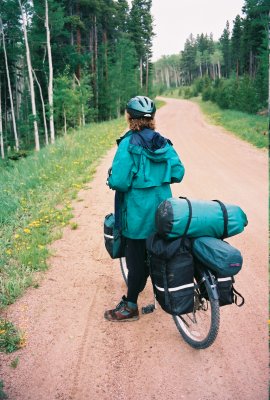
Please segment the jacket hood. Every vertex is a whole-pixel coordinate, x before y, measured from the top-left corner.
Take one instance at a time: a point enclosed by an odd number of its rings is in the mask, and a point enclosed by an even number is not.
[[[154,161],[159,162],[166,160],[170,157],[167,153],[172,144],[170,140],[162,136],[157,132],[146,128],[139,132],[133,132],[130,138],[129,147],[129,152],[136,154],[144,154],[148,158]]]

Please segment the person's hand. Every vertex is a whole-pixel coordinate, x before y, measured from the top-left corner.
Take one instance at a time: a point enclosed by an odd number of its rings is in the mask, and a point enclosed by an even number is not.
[[[112,168],[111,166],[108,170],[107,180],[106,181],[106,185],[109,185],[109,181],[108,183],[109,179],[110,175],[111,177],[112,172]]]

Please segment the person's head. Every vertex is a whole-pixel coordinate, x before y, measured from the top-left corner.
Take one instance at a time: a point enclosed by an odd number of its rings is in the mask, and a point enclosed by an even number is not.
[[[147,128],[155,130],[155,121],[154,116],[155,118],[156,107],[153,101],[149,98],[145,96],[138,96],[131,98],[127,104],[126,109],[126,114],[130,129],[134,131],[139,131],[145,128]]]

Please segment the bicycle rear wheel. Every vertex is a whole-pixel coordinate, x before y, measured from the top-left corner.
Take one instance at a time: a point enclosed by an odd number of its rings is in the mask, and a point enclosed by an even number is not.
[[[124,280],[127,286],[128,280],[128,270],[126,262],[126,258],[125,257],[121,257],[123,258],[120,258],[120,266],[122,275]]]
[[[211,289],[211,284],[207,284],[204,280],[199,286],[195,281],[196,286],[194,300],[194,309],[192,313],[177,316],[173,316],[173,318],[178,330],[185,341],[192,347],[196,349],[204,349],[212,345],[216,338],[219,330],[220,317],[219,300],[214,298],[212,293],[213,287]]]

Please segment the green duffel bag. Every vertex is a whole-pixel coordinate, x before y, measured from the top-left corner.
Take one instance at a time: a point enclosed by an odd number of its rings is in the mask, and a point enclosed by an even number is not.
[[[158,234],[167,239],[171,239],[183,236],[191,213],[191,222],[186,236],[193,238],[205,236],[213,237],[221,239],[233,236],[242,232],[248,223],[246,215],[239,206],[228,204],[224,204],[218,200],[208,201],[194,200],[190,200],[184,197],[178,198],[170,198],[162,202],[159,206],[156,213],[156,227]]]
[[[218,274],[219,277],[230,277],[235,275],[242,269],[243,259],[240,251],[225,241],[218,239],[210,237],[201,237],[193,240],[192,253],[202,264],[211,269]]]

